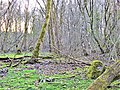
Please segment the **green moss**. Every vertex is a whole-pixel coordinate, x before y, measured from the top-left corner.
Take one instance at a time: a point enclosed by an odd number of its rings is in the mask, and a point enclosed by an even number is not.
[[[98,78],[99,83],[96,84],[96,90],[98,89],[99,90],[105,90],[105,87],[109,84],[107,83],[106,82],[106,81],[100,78]]]
[[[20,67],[21,66],[14,68],[9,68],[9,70],[7,74],[4,78],[0,78],[0,90],[8,90],[6,89],[15,90],[86,90],[88,86],[89,86],[91,82],[92,84],[92,80],[82,80],[79,76],[72,77],[72,75],[71,73],[59,74],[52,75],[48,76],[42,75],[44,74],[40,74],[36,73],[39,71],[32,69],[34,70],[29,70],[26,65],[26,68],[22,66]],[[50,82],[44,80],[54,80],[53,79],[55,80]],[[46,82],[42,82],[43,80]],[[73,75],[74,76],[74,73]],[[42,81],[39,81],[40,80]]]
[[[52,1],[53,0],[48,0],[47,3],[47,7],[46,20],[42,27],[42,29],[40,33],[40,35],[37,42],[35,49],[33,52],[32,58],[33,57],[34,58],[38,58],[39,54],[39,53],[41,42],[43,42],[46,31],[46,28],[49,22],[50,16],[50,12]]]
[[[109,86],[116,76],[117,73],[119,74],[119,72],[116,72],[119,68],[119,61],[116,62],[116,63],[109,67],[109,66],[105,68],[105,69],[104,73],[97,78],[88,88],[87,90],[106,90],[107,88],[107,86]],[[114,88],[113,90],[117,90],[117,87],[116,89]],[[103,69],[104,69],[104,68],[103,67]]]
[[[0,54],[0,58],[19,58],[24,56],[24,54],[23,53],[19,54],[13,53],[9,53],[11,54]]]
[[[93,82],[95,83],[93,83],[89,86],[87,90],[106,90],[108,88],[105,86],[108,86],[108,82],[107,84],[106,80],[103,79],[99,77]]]
[[[86,75],[88,78],[94,79],[101,75],[101,74],[103,71],[104,67],[102,62],[98,60],[94,60],[91,64],[91,66],[89,67],[87,72]]]

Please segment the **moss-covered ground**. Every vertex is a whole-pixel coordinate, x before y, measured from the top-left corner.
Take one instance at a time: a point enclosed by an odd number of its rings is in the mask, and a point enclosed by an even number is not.
[[[32,56],[32,53],[30,52],[23,52],[19,54],[13,53],[0,54],[0,58],[19,58],[29,56],[27,57]],[[39,57],[51,57],[55,54],[52,53],[44,52],[41,53],[40,51]]]
[[[93,80],[84,78],[84,71],[81,67],[81,65],[77,64],[68,64],[54,63],[49,63],[49,60],[47,59],[45,59],[45,62],[36,64],[27,64],[23,65],[21,64],[15,67],[5,67],[8,64],[5,62],[0,61],[0,90],[87,90],[88,86],[93,82]],[[118,87],[119,81],[117,81],[112,83],[112,85],[115,87],[108,89],[111,90],[120,90]],[[10,57],[14,56],[12,55],[14,54],[8,54],[5,56]],[[45,55],[47,56],[48,54],[49,53],[45,54],[40,54],[44,56]],[[20,54],[23,55],[25,54]],[[114,86],[117,85],[116,87]],[[31,55],[30,53],[29,55]],[[4,69],[3,67],[4,66]]]
[[[86,89],[92,81],[93,80],[83,80],[79,78],[81,77],[73,77],[75,78],[69,77],[72,75],[66,74],[68,75],[62,74],[64,75],[55,75],[49,76],[37,74],[36,70],[24,70],[20,69],[22,70],[9,69],[9,71],[7,75],[5,77],[1,78],[0,79],[0,90],[9,90],[7,89],[12,90],[86,90]],[[51,80],[53,79],[54,81]],[[49,81],[50,80],[52,81]]]

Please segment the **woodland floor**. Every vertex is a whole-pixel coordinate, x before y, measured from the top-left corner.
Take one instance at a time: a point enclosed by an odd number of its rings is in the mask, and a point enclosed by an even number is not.
[[[0,60],[0,90],[86,90],[89,85],[93,82],[93,80],[87,79],[85,78],[85,74],[83,69],[86,65],[79,62],[74,62],[64,58],[59,59],[57,58],[55,59],[42,59],[41,58],[40,63],[32,64],[20,64],[14,67],[5,67],[11,63],[7,60],[9,59]],[[108,90],[120,90],[119,87],[114,85],[113,87]],[[20,59],[16,59],[15,61],[14,59],[14,64],[18,62],[18,60],[22,60]],[[112,84],[116,84],[119,82],[117,81]]]

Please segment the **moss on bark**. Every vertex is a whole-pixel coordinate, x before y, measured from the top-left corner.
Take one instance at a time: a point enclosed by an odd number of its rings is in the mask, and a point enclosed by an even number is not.
[[[87,77],[91,79],[95,79],[102,74],[103,70],[104,70],[104,66],[102,62],[98,60],[94,60],[91,64],[91,65],[88,69],[87,73],[86,74]]]
[[[34,50],[33,49],[33,53],[32,58],[38,58],[39,54],[40,46],[44,39],[45,34],[46,32],[46,28],[49,22],[50,16],[50,12],[52,1],[53,0],[47,0],[47,7],[46,20],[42,27],[42,29],[40,33],[40,35],[37,42]]]
[[[120,60],[119,60],[114,63],[115,64],[111,66],[107,68],[106,68],[105,72],[101,75],[89,86],[87,90],[106,90],[108,85],[110,85],[113,80],[119,75],[120,69]]]

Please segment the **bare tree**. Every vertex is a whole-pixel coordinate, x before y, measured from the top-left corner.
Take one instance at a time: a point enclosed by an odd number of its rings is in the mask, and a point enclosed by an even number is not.
[[[40,33],[40,35],[37,42],[34,50],[33,49],[33,53],[32,57],[38,57],[39,55],[39,51],[41,43],[43,42],[46,31],[46,28],[49,22],[50,17],[50,13],[51,9],[52,0],[48,0],[47,3],[46,7],[47,6],[46,20],[42,27],[42,29]]]

